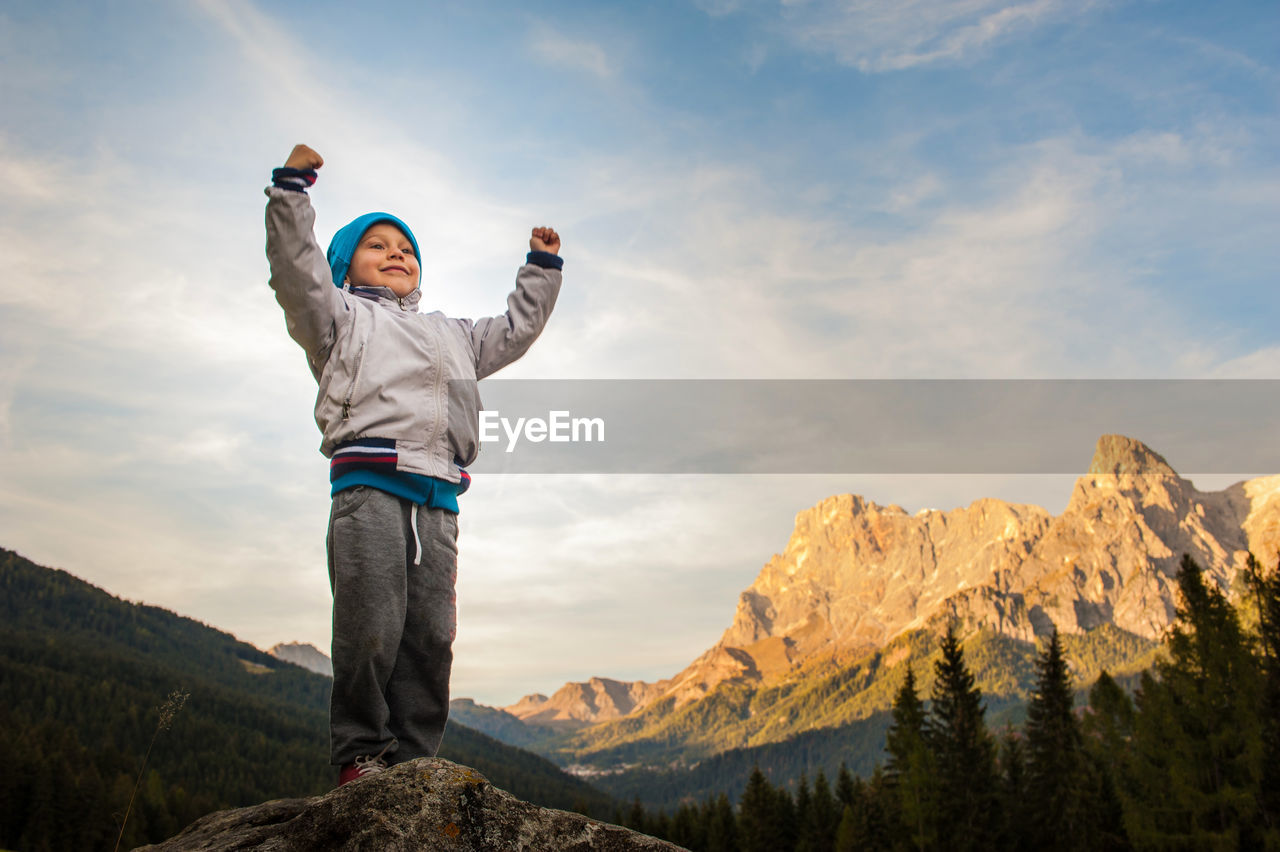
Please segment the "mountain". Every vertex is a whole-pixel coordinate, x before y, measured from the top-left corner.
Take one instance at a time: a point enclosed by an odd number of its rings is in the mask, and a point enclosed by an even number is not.
[[[1055,625],[1062,633],[1082,633],[1106,624],[1154,641],[1174,617],[1176,568],[1183,552],[1191,554],[1220,588],[1228,589],[1249,548],[1266,553],[1280,542],[1280,476],[1255,480],[1218,492],[1201,492],[1175,472],[1163,458],[1136,440],[1111,435],[1100,438],[1089,473],[1076,481],[1067,509],[1056,518],[1042,508],[987,499],[947,512],[926,510],[910,515],[897,506],[883,507],[854,495],[833,496],[799,515],[786,550],[772,558],[739,600],[735,618],[718,643],[672,680],[666,691],[679,705],[700,698],[724,680],[763,682],[785,674],[815,656],[865,651],[880,647],[908,630],[958,621],[967,633],[982,628],[1025,641],[1048,634]]]
[[[205,812],[283,797],[320,794],[334,786],[334,769],[328,765],[328,696],[332,680],[270,656],[224,632],[160,608],[122,600],[67,573],[39,566],[11,551],[0,549],[0,729],[0,762],[16,770],[0,774],[0,848],[86,849],[111,847],[131,796],[142,755],[149,754],[146,775],[124,836],[124,848],[168,837]],[[610,815],[614,806],[609,797],[542,758],[451,722],[440,756],[477,768],[502,788],[539,805]],[[169,708],[169,726],[161,731],[164,706]]]
[[[951,511],[924,510],[914,514],[849,494],[831,497],[800,513],[786,548],[771,558],[739,599],[733,620],[719,641],[673,678],[653,685],[595,680],[566,686],[550,699],[533,696],[508,709],[532,724],[553,723],[569,729],[554,746],[557,760],[607,766],[637,762],[693,762],[729,749],[783,742],[804,732],[855,724],[888,707],[907,664],[913,666],[927,691],[937,634],[949,623],[957,624],[984,692],[993,700],[1018,699],[1030,686],[1037,638],[1060,629],[1078,681],[1094,677],[1102,667],[1121,673],[1144,668],[1175,612],[1177,565],[1186,552],[1205,568],[1206,580],[1233,594],[1247,553],[1274,554],[1280,546],[1280,475],[1254,479],[1217,492],[1201,492],[1150,447],[1122,435],[1104,435],[1098,442],[1088,473],[1076,480],[1067,508],[1057,517],[1041,507],[984,499]],[[633,709],[612,697],[635,696]]]
[[[644,706],[665,692],[668,682],[652,684],[640,681],[626,682],[603,678],[593,677],[589,681],[567,683],[549,698],[541,694],[527,695],[515,704],[501,709],[526,723],[561,730],[573,730],[595,723],[621,718]]]
[[[293,642],[291,643],[279,643],[268,649],[267,653],[278,659],[295,664],[315,673],[331,678],[333,674],[332,661],[327,655],[317,649],[314,645]]]
[[[459,723],[503,742],[522,747],[530,747],[539,742],[547,739],[547,729],[537,726],[527,725],[519,718],[501,709],[478,704],[470,698],[458,698],[450,701],[450,723]]]

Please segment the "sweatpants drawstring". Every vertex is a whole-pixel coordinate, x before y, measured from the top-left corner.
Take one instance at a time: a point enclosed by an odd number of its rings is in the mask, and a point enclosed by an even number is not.
[[[413,564],[416,566],[420,564],[422,556],[422,546],[417,526],[417,521],[418,503],[411,503],[411,515],[410,519],[415,546],[415,555]]]

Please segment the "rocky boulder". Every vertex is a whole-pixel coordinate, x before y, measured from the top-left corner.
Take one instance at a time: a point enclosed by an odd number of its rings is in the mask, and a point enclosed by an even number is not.
[[[314,852],[318,850],[377,850],[381,852],[464,852],[566,852],[596,850],[603,852],[675,851],[681,848],[657,839],[573,813],[543,808],[524,802],[494,787],[475,770],[437,758],[406,762],[376,775],[371,775],[314,798],[276,800],[255,806],[208,814],[166,842],[141,848],[150,852],[248,852]]]

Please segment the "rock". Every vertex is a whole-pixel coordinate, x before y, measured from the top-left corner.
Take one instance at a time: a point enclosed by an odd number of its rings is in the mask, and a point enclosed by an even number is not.
[[[140,848],[152,852],[304,852],[352,850],[458,852],[538,852],[680,850],[679,846],[574,813],[543,808],[519,800],[492,785],[477,771],[439,758],[412,760],[314,798],[277,800],[250,807],[212,813],[194,822],[179,834],[163,843]]]
[[[1139,441],[1122,435],[1109,434],[1099,437],[1088,473],[1093,474],[1132,474],[1166,476],[1176,476],[1176,472],[1163,457]]]

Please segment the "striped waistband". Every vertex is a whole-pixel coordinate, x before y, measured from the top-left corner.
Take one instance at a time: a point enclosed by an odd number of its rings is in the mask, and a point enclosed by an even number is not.
[[[340,444],[335,450],[330,462],[330,478],[331,482],[346,474],[356,470],[368,470],[391,474],[396,472],[398,457],[395,439],[373,438],[362,438]]]
[[[398,455],[395,439],[377,438],[361,438],[338,445],[330,461],[330,483],[357,471],[370,471],[381,475],[411,479],[426,479],[418,475],[397,471]],[[454,484],[442,479],[440,481],[456,489],[459,495],[470,487],[471,478],[465,469],[459,468],[461,482]]]

